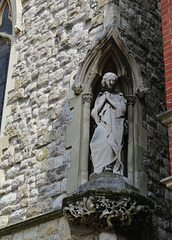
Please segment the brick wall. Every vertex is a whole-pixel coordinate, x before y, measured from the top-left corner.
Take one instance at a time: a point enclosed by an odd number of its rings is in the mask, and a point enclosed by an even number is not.
[[[172,108],[172,1],[170,0],[161,0],[161,4],[162,22],[163,44],[164,52],[164,59],[165,71],[166,91],[166,96],[167,110],[171,110]],[[172,174],[172,124],[169,124],[168,128],[169,136],[169,149],[170,153],[171,171],[171,176]]]

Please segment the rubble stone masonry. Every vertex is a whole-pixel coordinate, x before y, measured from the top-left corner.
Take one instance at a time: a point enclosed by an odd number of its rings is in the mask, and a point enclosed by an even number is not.
[[[160,179],[167,177],[170,172],[168,150],[167,130],[156,117],[159,113],[164,111],[165,93],[163,70],[163,57],[161,27],[161,9],[159,0],[81,0],[22,0],[22,19],[23,23],[22,30],[16,36],[16,43],[17,63],[12,74],[12,80],[15,84],[15,88],[8,93],[8,104],[12,112],[7,116],[4,135],[9,137],[9,148],[3,151],[0,168],[0,228],[60,208],[62,200],[66,193],[67,171],[70,166],[70,149],[65,148],[66,138],[65,134],[66,128],[73,118],[73,113],[70,109],[68,100],[73,94],[71,88],[74,76],[78,71],[88,52],[93,46],[104,34],[110,26],[117,28],[124,42],[136,60],[142,76],[145,87],[149,88],[149,94],[142,100],[143,112],[143,125],[147,132],[147,150],[144,154],[144,170],[148,176],[148,197],[155,201],[155,211],[154,222],[156,239],[163,240],[170,239],[172,230],[172,222],[171,218],[172,210],[170,206],[172,194],[164,185],[160,183]],[[44,227],[34,227],[38,237],[24,237],[30,232],[19,233],[18,238],[11,235],[7,238],[1,239],[59,239],[58,232],[50,227],[50,231],[55,232],[52,238],[48,237],[50,234],[43,237]],[[168,56],[169,49],[165,56],[166,61],[170,60]],[[170,87],[170,80],[165,83]],[[169,101],[168,108],[171,106]]]

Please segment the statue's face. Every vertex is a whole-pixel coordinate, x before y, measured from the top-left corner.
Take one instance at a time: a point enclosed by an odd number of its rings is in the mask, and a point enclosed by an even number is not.
[[[112,78],[106,78],[108,79],[104,79],[102,83],[102,86],[104,90],[109,90],[113,89],[116,83],[116,80]]]
[[[112,90],[114,87],[116,83],[118,78],[117,75],[111,72],[106,73],[103,77],[102,82],[102,89],[107,90]]]
[[[116,82],[117,81],[111,78],[108,79],[107,78],[105,82],[108,88],[111,89],[113,88]]]
[[[103,77],[101,84],[102,86],[102,90],[105,91],[113,91],[114,88],[116,84],[118,78],[117,75],[111,72],[107,72],[109,73],[106,73]]]

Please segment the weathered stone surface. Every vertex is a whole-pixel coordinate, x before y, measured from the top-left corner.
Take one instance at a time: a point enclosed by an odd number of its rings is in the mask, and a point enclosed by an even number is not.
[[[48,170],[47,176],[50,182],[52,182],[56,180],[57,181],[62,179],[67,176],[66,175],[67,164],[64,164],[59,167],[52,170],[53,169]]]
[[[70,227],[68,221],[63,217],[62,217],[59,222],[59,235],[61,240],[71,239],[69,238],[71,238]]]
[[[3,170],[0,170],[0,186],[1,188],[4,183],[5,181],[5,174]]]
[[[16,210],[14,213],[10,214],[9,218],[9,222],[10,224],[13,223],[18,222],[25,219],[26,217],[26,209],[18,209],[20,210]]]
[[[55,220],[50,220],[46,222],[48,223],[39,223],[35,226],[30,226],[26,229],[20,229],[20,231],[16,233],[15,232],[5,236],[0,235],[2,240],[34,240],[32,239],[39,240],[39,239],[46,240],[50,240],[48,239],[55,240],[61,240],[58,233],[59,232],[58,228],[59,224],[59,219],[53,219]],[[15,230],[13,229],[12,229],[13,231]]]
[[[37,239],[38,235],[38,226],[34,227],[30,229],[31,228],[24,230],[21,234],[21,239],[29,240],[33,239]]]
[[[21,201],[22,198],[26,198],[30,196],[29,185],[27,184],[22,185],[24,186],[19,187],[18,192],[18,197]]]
[[[64,1],[60,0],[52,0],[28,1],[22,0],[23,31],[15,36],[16,40],[14,46],[16,53],[17,62],[13,67],[11,80],[15,87],[7,94],[8,106],[11,110],[6,120],[5,134],[9,136],[9,148],[4,150],[1,163],[0,198],[0,210],[6,215],[18,210],[18,205],[27,209],[34,204],[33,215],[37,212],[41,203],[41,210],[48,211],[59,205],[61,194],[65,194],[67,170],[70,165],[71,149],[65,149],[66,136],[65,135],[66,127],[73,117],[73,110],[69,110],[68,98],[76,73],[94,44],[103,36],[104,30],[108,28],[110,24],[117,28],[123,40],[130,52],[135,58],[141,73],[145,87],[149,88],[150,92],[145,98],[141,100],[143,108],[143,125],[147,132],[147,149],[144,153],[144,159],[143,166],[138,166],[148,175],[148,194],[156,203],[156,215],[164,222],[170,222],[170,200],[171,196],[159,182],[169,171],[167,131],[165,127],[157,121],[156,116],[162,109],[162,104],[165,100],[163,77],[160,7],[160,1],[137,1],[119,0],[111,1],[93,0],[89,1],[75,0]],[[172,229],[161,225],[159,220],[159,239],[164,239]],[[47,236],[39,236],[38,230],[37,239],[63,238],[55,232]],[[20,234],[16,234],[5,239],[28,239],[32,236]],[[98,238],[94,235],[82,237],[84,239]],[[20,212],[13,217],[13,221],[17,221]],[[5,209],[12,204],[12,209]],[[33,213],[30,209],[29,216]],[[66,236],[71,238],[70,233]],[[27,210],[24,216],[27,217]],[[25,213],[21,213],[23,218]]]
[[[85,183],[89,185],[84,190],[79,189],[77,193],[74,193],[64,198],[63,203],[63,211],[66,217],[72,225],[76,226],[79,225],[84,225],[90,228],[100,229],[111,229],[120,232],[124,232],[132,237],[137,236],[141,236],[138,234],[143,234],[144,223],[150,224],[151,214],[154,205],[153,201],[141,195],[135,190],[128,185],[130,184],[122,186],[122,181],[125,182],[124,177],[120,175],[122,179],[121,178],[121,182],[118,182],[118,177],[114,177],[115,180],[117,180],[117,186],[110,185],[110,180],[109,183],[109,187],[101,181],[97,184],[95,188],[91,188],[93,187],[87,183]],[[101,175],[105,174],[107,172],[102,172],[97,180],[101,179]],[[111,181],[114,179],[112,178],[113,172],[112,175],[108,176]],[[137,231],[133,230],[137,227]]]
[[[3,215],[5,216],[0,216],[0,228],[1,228],[7,225],[8,223],[9,216],[7,216]]]
[[[66,197],[66,194],[63,194],[59,196],[54,200],[53,205],[53,209],[57,209],[62,207],[62,202],[64,197]]]
[[[32,217],[36,215],[39,215],[41,213],[41,209],[39,205],[32,205],[28,207],[27,212],[27,217]]]
[[[2,209],[7,206],[7,203],[10,205],[14,204],[16,202],[17,198],[17,193],[15,192],[11,193],[10,193],[4,196],[0,199],[0,209]]]
[[[57,183],[53,183],[53,184],[41,187],[39,193],[41,193],[41,197],[55,196],[59,194],[60,192],[60,182],[55,182]]]
[[[90,180],[87,182],[83,184],[82,184],[78,187],[78,191],[82,192],[83,191],[90,190],[94,190],[103,188],[104,189],[109,189],[111,192],[111,188],[112,189],[126,190],[129,189],[133,191],[139,192],[139,190],[130,185],[127,178],[117,173],[113,173],[108,171],[104,171],[104,172],[97,174],[99,173],[94,173],[90,175]]]
[[[17,166],[10,168],[6,173],[6,175],[7,179],[13,179],[17,174],[18,176],[19,170],[19,166]]]
[[[2,214],[0,215],[8,215],[13,213],[14,211],[19,210],[20,206],[20,204],[15,204],[13,205],[9,205],[3,208],[0,213]]]
[[[99,237],[100,240],[117,240],[117,235],[112,233],[101,233]]]

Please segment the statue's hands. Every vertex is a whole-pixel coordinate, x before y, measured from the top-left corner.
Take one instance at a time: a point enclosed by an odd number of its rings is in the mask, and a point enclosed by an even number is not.
[[[103,95],[104,97],[104,101],[108,100],[107,99],[107,92],[108,94],[107,90],[106,93],[105,91]]]
[[[105,97],[108,98],[109,96],[109,92],[105,91]]]
[[[106,91],[105,93],[106,99],[108,102],[110,101],[111,97],[110,93]]]

